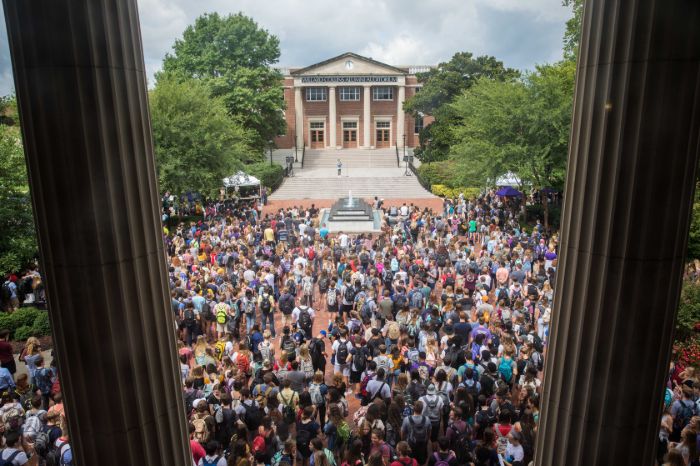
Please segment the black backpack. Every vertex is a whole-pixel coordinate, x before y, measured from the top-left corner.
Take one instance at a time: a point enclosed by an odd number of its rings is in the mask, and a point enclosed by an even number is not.
[[[194,326],[195,322],[195,317],[194,310],[190,308],[186,308],[184,312],[184,322],[185,326],[190,327]]]
[[[209,321],[213,321],[215,318],[212,308],[212,302],[210,301],[205,301],[202,307],[201,315],[204,320]]]
[[[410,430],[408,437],[409,443],[416,446],[419,446],[426,443],[430,437],[430,433],[432,428],[432,424],[428,418],[422,417],[420,424],[413,420],[413,416],[409,416],[409,420]]]
[[[266,313],[270,311],[271,309],[270,296],[268,295],[263,294],[262,297],[261,303],[260,305],[261,311]]]
[[[2,300],[2,302],[8,302],[12,295],[12,292],[10,286],[10,281],[8,280],[3,283],[1,288],[0,289],[0,297]]]
[[[243,402],[241,404],[245,412],[244,415],[244,421],[247,426],[249,431],[256,431],[261,424],[263,417],[263,413],[254,401],[251,406]]]
[[[293,310],[294,306],[294,297],[290,294],[284,294],[280,297],[279,304],[280,310],[285,314],[291,314]]]
[[[307,306],[306,308],[300,309],[299,318],[299,325],[304,329],[311,327],[312,323],[311,317]]]
[[[463,430],[459,430],[452,426],[454,433],[451,440],[450,447],[454,452],[457,458],[459,464],[468,464],[471,460],[471,451],[472,429],[466,422]]]
[[[356,291],[354,287],[354,286],[347,285],[344,292],[344,297],[345,301],[349,303],[353,303],[356,295]]]
[[[336,352],[336,364],[342,365],[346,363],[348,356],[347,341],[344,342],[339,340],[339,345]]]
[[[353,362],[356,369],[360,372],[364,371],[366,367],[367,356],[366,349],[363,347],[356,349],[356,353],[353,357]],[[339,347],[338,350],[339,354],[341,347]]]
[[[296,345],[294,340],[293,337],[289,336],[284,336],[283,339],[281,346],[282,348],[288,356],[295,355],[296,353]]]

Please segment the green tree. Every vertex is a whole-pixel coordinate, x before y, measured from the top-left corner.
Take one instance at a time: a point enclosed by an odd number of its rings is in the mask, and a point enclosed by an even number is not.
[[[581,28],[583,13],[583,0],[563,0],[562,4],[568,7],[572,7],[573,15],[567,22],[563,40],[564,44],[564,57],[569,60],[576,61],[580,44]]]
[[[232,174],[246,163],[259,162],[259,157],[251,147],[252,133],[227,115],[223,97],[210,97],[206,85],[198,80],[159,79],[155,88],[150,94],[150,102],[153,136],[161,189],[180,194],[189,191],[212,195],[220,188],[223,178]]]
[[[163,70],[157,77],[157,81],[166,76],[198,79],[206,82],[212,96],[222,98],[231,116],[241,122],[246,128],[255,131],[254,145],[261,149],[267,140],[283,132],[285,128],[283,116],[284,103],[281,74],[270,67],[280,59],[279,39],[258,26],[256,22],[240,13],[223,17],[216,13],[200,15],[184,32],[182,39],[177,39],[173,47],[173,54],[165,55]]]
[[[31,200],[29,192],[26,165],[18,123],[16,103],[14,98],[4,97],[0,101],[0,274],[19,271],[37,256],[37,245]]]
[[[457,96],[481,79],[488,79],[505,81],[514,79],[519,75],[519,71],[504,67],[502,62],[491,56],[481,56],[475,57],[469,52],[458,52],[449,61],[441,64],[427,72],[417,74],[418,80],[423,83],[421,91],[406,101],[403,108],[414,115],[431,115],[435,118],[434,122],[424,128],[420,135],[421,146],[418,154],[423,162],[427,162],[445,159],[453,142],[451,138],[451,128],[458,118],[448,105]]]
[[[688,246],[687,255],[689,259],[700,259],[700,183],[696,183],[694,200],[692,209],[691,222],[689,233]]]
[[[524,183],[536,189],[547,187],[561,188],[564,184],[571,121],[575,64],[570,61],[563,61],[557,64],[541,66],[520,80],[502,81],[482,79],[456,99],[450,106],[458,119],[452,130],[455,143],[450,149],[450,157],[459,163],[456,183],[467,186],[489,185],[499,176],[507,172],[512,172],[518,175]],[[545,202],[544,221],[548,225],[548,210]]]

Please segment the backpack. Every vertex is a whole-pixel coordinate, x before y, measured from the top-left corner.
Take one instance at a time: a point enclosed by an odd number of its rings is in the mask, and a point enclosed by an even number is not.
[[[283,405],[283,417],[284,421],[288,424],[293,424],[296,418],[296,414],[292,404],[293,398],[293,394],[290,400],[285,399],[284,394],[283,396],[280,391],[280,395],[282,399]]]
[[[217,466],[221,458],[221,456],[217,456],[210,462],[206,461],[206,457],[202,458],[202,466]]]
[[[2,298],[2,302],[6,302],[9,301],[12,295],[12,291],[10,285],[11,282],[8,280],[9,281],[5,281],[0,289],[0,297]]]
[[[212,310],[212,305],[210,301],[205,301],[203,305],[202,304],[201,316],[204,320],[211,321],[215,320],[214,319],[214,314]]]
[[[689,406],[683,400],[679,400],[680,408],[677,414],[674,418],[673,423],[674,431],[681,431],[690,421],[694,414],[694,403],[690,402]]]
[[[429,419],[422,417],[422,421],[419,423],[415,423],[413,416],[409,416],[409,424],[411,428],[408,437],[409,442],[411,445],[418,446],[425,444],[429,439],[432,426]],[[429,422],[424,422],[427,420]]]
[[[214,346],[214,354],[217,360],[221,360],[224,354],[225,350],[225,343],[222,341],[217,341],[217,342]]]
[[[37,387],[41,391],[43,395],[48,395],[51,391],[53,383],[52,382],[52,372],[49,368],[42,367],[36,371],[35,376],[35,383]]]
[[[382,279],[383,277],[384,287],[390,289],[392,289],[391,288],[393,281],[393,274],[391,270],[385,269],[383,275]]]
[[[266,313],[270,312],[271,308],[270,297],[269,295],[264,295],[263,293],[260,305],[260,307],[262,312]]]
[[[360,348],[356,350],[356,354],[353,357],[353,361],[354,365],[358,372],[364,371],[366,367],[367,354],[364,348]]]
[[[344,293],[344,297],[345,301],[349,303],[353,303],[357,293],[354,287],[355,286],[346,286]]]
[[[255,304],[252,300],[248,300],[244,305],[244,310],[245,314],[249,315],[254,314],[255,310]]]
[[[311,433],[308,429],[301,428],[301,423],[299,423],[296,430],[296,441],[297,445],[302,445],[307,449],[311,439]]]
[[[218,324],[223,325],[228,321],[228,316],[226,311],[225,306],[217,306],[216,309],[217,309],[216,316],[216,320]]]
[[[304,295],[309,296],[313,294],[313,282],[310,278],[306,277],[307,278],[303,279],[302,286],[302,291]]]
[[[300,327],[304,329],[310,328],[312,326],[312,322],[310,314],[308,307],[303,307],[305,308],[300,308],[299,319],[298,319]]]
[[[423,309],[423,293],[419,291],[413,291],[411,294],[410,300],[411,304],[411,307],[419,309]]]
[[[291,314],[293,310],[294,306],[294,297],[290,294],[285,294],[280,297],[279,304],[280,310],[285,314]]]
[[[347,363],[348,353],[347,345],[347,341],[344,342],[339,340],[339,345],[336,351],[336,356],[335,360],[337,365],[343,365]]]
[[[250,431],[256,431],[261,424],[263,418],[263,414],[262,410],[258,407],[256,403],[254,402],[250,405],[242,402],[241,405],[244,410],[244,421]]]
[[[401,293],[396,295],[396,298],[394,304],[395,304],[395,308],[397,312],[405,308],[408,304],[408,298],[403,294]]]
[[[314,405],[318,407],[324,405],[325,405],[325,400],[321,392],[320,385],[316,384],[317,383],[313,383],[309,385],[309,393],[311,397],[311,400]]]
[[[209,435],[210,435],[208,427],[204,419],[198,418],[191,421],[195,429],[194,432],[194,438],[201,443],[205,444],[209,439]]]
[[[454,435],[452,437],[450,448],[455,454],[459,464],[469,464],[471,446],[472,430],[469,424],[465,423],[464,430],[458,430],[453,426]]]
[[[283,338],[282,345],[282,349],[288,356],[295,355],[296,355],[296,345],[293,338],[290,336],[286,336],[288,337]]]
[[[258,389],[258,393],[256,397],[256,401],[258,405],[259,406],[264,409],[266,406],[268,397],[272,390],[272,387],[266,387],[265,391],[262,391],[259,386],[263,384],[258,384],[257,389]]]
[[[425,406],[427,409],[427,416],[431,422],[439,422],[441,418],[441,414],[437,407],[438,405],[438,395],[436,395],[434,399],[430,401],[426,396],[425,402]]]
[[[330,306],[335,306],[337,301],[337,290],[335,289],[329,289],[327,293],[327,304]]]
[[[449,464],[450,460],[454,459],[455,457],[454,452],[450,451],[448,456],[446,459],[442,459],[438,452],[433,453],[433,456],[435,460],[434,466],[450,466]]]
[[[478,397],[481,388],[480,383],[472,379],[465,379],[461,384],[466,390],[469,395],[471,395],[473,401],[476,401]]]
[[[498,371],[501,376],[506,383],[510,383],[513,374],[512,369],[512,361],[508,361],[503,357],[501,357],[500,362],[498,367]]]
[[[250,370],[250,361],[247,355],[241,354],[239,353],[236,359],[236,364],[238,368],[240,373],[247,376]]]
[[[443,404],[443,410],[444,414],[448,414],[450,410],[450,400],[449,395],[444,389],[446,384],[447,383],[443,382],[442,387],[437,391],[437,395],[441,398],[442,398]]]
[[[45,459],[46,466],[61,466],[66,464],[63,458],[69,446],[68,442],[61,442],[57,445],[51,445]],[[9,466],[12,466],[11,462]]]
[[[369,394],[367,390],[367,386],[369,381],[370,381],[374,378],[374,374],[368,374],[361,380],[360,387],[360,395],[362,402],[361,404],[364,406],[369,403]]]
[[[184,322],[185,326],[190,327],[194,326],[195,322],[195,317],[194,310],[191,308],[186,308],[184,312]]]

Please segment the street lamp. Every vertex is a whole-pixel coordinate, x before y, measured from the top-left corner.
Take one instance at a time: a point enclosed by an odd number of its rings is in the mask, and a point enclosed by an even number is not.
[[[273,164],[273,141],[271,138],[268,142],[270,155],[270,165],[272,168]]]
[[[403,134],[403,156],[405,163],[405,171],[404,175],[407,176],[411,176],[411,173],[409,172],[408,165],[408,157],[406,153],[406,134]]]

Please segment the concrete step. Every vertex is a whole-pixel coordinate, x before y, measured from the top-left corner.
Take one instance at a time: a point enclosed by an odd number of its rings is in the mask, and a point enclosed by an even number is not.
[[[436,197],[423,188],[414,177],[390,177],[380,178],[362,177],[308,178],[294,177],[285,179],[282,185],[270,196],[270,200],[291,199],[335,199],[347,197],[350,190],[354,197],[372,198],[376,196],[387,199],[414,198],[432,198]]]

